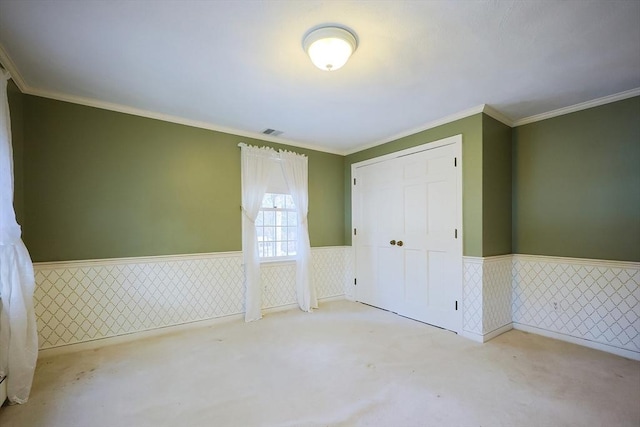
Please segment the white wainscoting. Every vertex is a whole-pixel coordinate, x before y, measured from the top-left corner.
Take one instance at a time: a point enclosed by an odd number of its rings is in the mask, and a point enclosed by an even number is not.
[[[45,349],[160,328],[239,314],[244,312],[244,294],[242,256],[240,252],[222,253],[43,263],[35,263],[36,284],[34,303],[38,323],[39,347]],[[319,298],[343,296],[352,275],[351,247],[312,248],[312,278]],[[263,265],[263,309],[295,304],[295,263],[271,263]]]
[[[240,252],[100,260],[34,264],[37,284],[34,296],[41,350],[51,348],[206,320],[218,319],[243,313],[244,299],[242,260]],[[481,342],[487,341],[512,327],[596,348],[640,360],[640,263],[524,255],[506,255],[495,257],[464,257],[463,331],[462,335]],[[312,248],[312,276],[319,298],[353,297],[354,260],[351,247]],[[263,264],[263,308],[286,307],[296,303],[294,287],[295,267],[293,263]]]
[[[507,255],[494,257],[464,257],[463,335],[475,340],[484,342],[512,328],[518,329],[580,344],[635,359],[640,361],[640,263],[527,255]]]
[[[463,301],[462,305],[463,311],[463,331],[480,336],[482,335],[482,305],[483,263],[482,258],[476,257],[463,257]]]
[[[463,335],[480,342],[484,342],[512,328],[511,298],[512,294],[512,277],[511,273],[512,267],[511,255],[491,257],[463,257],[463,264],[464,273],[463,278]]]
[[[512,315],[515,328],[563,339],[640,360],[640,263],[524,255],[513,255],[513,300]]]

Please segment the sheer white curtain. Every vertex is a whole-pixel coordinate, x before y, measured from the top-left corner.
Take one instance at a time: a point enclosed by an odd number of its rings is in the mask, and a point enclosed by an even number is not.
[[[29,254],[21,239],[21,229],[16,220],[13,204],[13,160],[11,140],[10,115],[7,94],[7,82],[10,77],[6,71],[0,69],[0,144],[0,295],[2,299],[2,306],[0,310],[0,376],[7,376],[7,393],[9,401],[13,403],[26,403],[30,393],[37,356],[38,338],[32,299],[35,285],[33,267]]]
[[[242,187],[242,209],[243,213],[242,228],[242,242],[245,279],[245,321],[250,322],[261,318],[262,293],[259,258],[255,223],[267,188],[273,165],[274,157],[278,154],[273,150],[266,147],[260,148],[251,146],[241,143],[241,165]]]
[[[298,303],[301,309],[308,312],[318,307],[315,289],[312,285],[310,275],[310,243],[308,231],[308,157],[299,154],[280,150],[280,157],[282,170],[297,211],[298,223],[298,229],[296,247],[296,291]]]

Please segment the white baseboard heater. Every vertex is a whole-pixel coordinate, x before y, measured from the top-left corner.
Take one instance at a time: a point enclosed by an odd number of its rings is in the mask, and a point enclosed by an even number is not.
[[[5,401],[7,397],[7,384],[6,377],[1,377],[0,375],[0,406],[2,406]],[[0,294],[0,312],[2,309],[2,298]]]
[[[1,377],[0,380],[0,407],[4,403],[7,397],[6,384],[7,384],[6,377]]]

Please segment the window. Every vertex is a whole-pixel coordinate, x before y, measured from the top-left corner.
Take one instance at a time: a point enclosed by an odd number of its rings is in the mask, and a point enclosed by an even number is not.
[[[297,228],[298,220],[293,201],[291,195],[276,193],[266,193],[263,199],[262,204],[256,222],[256,227],[259,257],[262,259],[274,259],[291,258],[296,255]]]

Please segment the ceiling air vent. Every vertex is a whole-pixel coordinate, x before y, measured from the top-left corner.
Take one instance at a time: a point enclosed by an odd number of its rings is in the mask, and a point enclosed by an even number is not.
[[[277,130],[268,128],[263,131],[262,130],[262,134],[273,136],[278,136],[282,134],[284,132]]]

